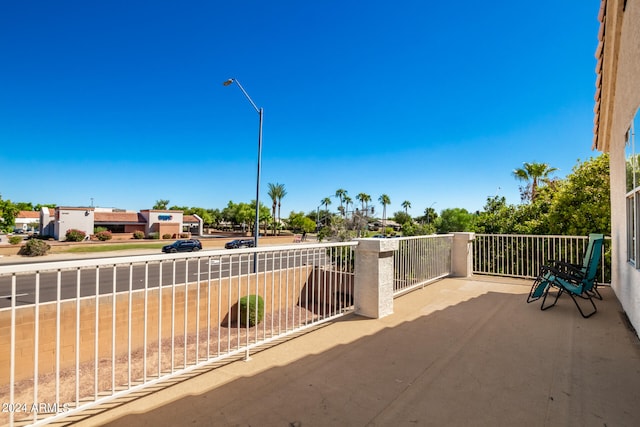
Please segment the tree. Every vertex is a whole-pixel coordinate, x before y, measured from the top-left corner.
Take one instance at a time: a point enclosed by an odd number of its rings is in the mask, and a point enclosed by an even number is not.
[[[347,195],[345,195],[344,198],[345,208],[346,212],[349,212],[349,206],[353,204],[353,200]]]
[[[268,195],[271,199],[272,203],[272,217],[276,219],[276,212],[278,197],[278,184],[268,183]],[[275,235],[276,223],[274,219],[273,225],[273,229],[272,234]]]
[[[158,199],[152,208],[154,210],[166,210],[168,205],[169,205],[170,200],[166,200],[160,199],[159,201]]]
[[[611,222],[609,172],[609,157],[606,153],[574,166],[573,170],[560,185],[549,207],[548,220],[549,232],[553,234],[584,235],[591,233],[600,233],[609,234],[611,230]]]
[[[399,212],[395,212],[393,216],[393,220],[399,224],[403,225],[404,224],[408,224],[412,223],[412,217],[407,213],[403,211],[397,211]]]
[[[203,225],[211,225],[214,221],[214,217],[210,211],[203,208],[196,207],[192,207],[184,211],[184,214],[189,215],[196,215],[200,217],[203,221]]]
[[[328,197],[324,197],[326,198],[322,199],[321,204],[325,206],[325,211],[328,211],[328,205],[332,204],[331,203],[331,199]],[[325,226],[326,224],[326,215],[325,217]]]
[[[508,234],[514,232],[514,222],[516,215],[516,207],[512,205],[507,205],[505,196],[500,197],[496,195],[493,197],[488,197],[483,211],[477,213],[475,231],[480,233],[495,234]]]
[[[473,231],[474,220],[474,216],[465,209],[463,208],[452,208],[448,209],[444,209],[441,213],[440,216],[436,222],[436,228],[439,233],[459,232],[468,231]]]
[[[17,204],[16,202],[16,206],[19,210],[20,211],[32,211],[35,209],[34,208],[31,202],[18,202]]]
[[[384,194],[383,194],[379,197],[378,201],[383,205],[383,226],[385,229],[385,235],[386,233],[386,208],[391,202],[391,201],[388,195]]]
[[[550,182],[549,175],[557,170],[557,168],[551,167],[545,163],[531,163],[525,162],[522,168],[515,169],[512,173],[517,180],[524,181],[527,183],[524,187],[520,187],[521,197],[522,201],[534,201],[537,196],[538,188],[541,183],[546,183]]]
[[[278,221],[280,221],[281,217],[280,215],[281,211],[281,204],[282,198],[286,197],[287,192],[285,188],[284,184],[278,184],[279,189],[278,194],[277,201],[278,199]],[[279,232],[278,230],[278,234],[280,234]]]
[[[365,193],[360,193],[356,196],[356,200],[357,200],[361,202],[362,210],[366,219],[369,210],[368,205],[368,204],[371,200],[371,196]]]
[[[16,204],[12,203],[11,200],[3,200],[0,195],[0,230],[7,232],[12,232],[15,225],[15,218],[18,214],[19,210]]]
[[[343,189],[338,189],[337,191],[336,189],[335,197],[339,198],[340,204],[339,211],[341,212],[344,217],[345,214],[344,208],[343,206],[344,198],[347,194],[347,191]]]
[[[296,212],[298,213],[292,211],[289,216],[287,222],[288,226],[292,231],[297,232],[305,232],[310,233],[316,230],[316,225],[315,221],[307,216],[302,212]]]
[[[534,234],[585,235],[596,232],[608,234],[610,230],[609,159],[607,153],[576,165],[565,179],[554,180],[553,185],[538,186],[534,200],[529,203],[517,205],[508,205],[504,197],[488,198],[483,211],[476,213],[475,231],[482,233],[509,234]]]
[[[408,209],[411,208],[411,202],[406,200],[402,202],[401,206],[405,209],[405,213],[408,214]]]

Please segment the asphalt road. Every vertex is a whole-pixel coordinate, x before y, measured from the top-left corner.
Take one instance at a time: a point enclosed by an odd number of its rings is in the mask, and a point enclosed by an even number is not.
[[[95,296],[97,292],[102,295],[129,291],[144,288],[146,282],[148,288],[176,285],[204,280],[222,278],[247,274],[254,269],[253,253],[239,255],[228,255],[217,257],[210,257],[168,260],[156,263],[127,265],[116,267],[106,267],[55,272],[47,272],[39,274],[39,292],[38,299],[40,303],[55,301],[59,300],[74,299],[79,294],[80,298]],[[269,253],[260,254],[256,267],[259,272],[275,270],[303,265],[324,263],[326,258],[322,252],[291,255],[285,257]],[[36,273],[16,275],[16,305],[21,306],[36,304]],[[0,309],[11,307],[12,297],[10,276],[0,277]]]

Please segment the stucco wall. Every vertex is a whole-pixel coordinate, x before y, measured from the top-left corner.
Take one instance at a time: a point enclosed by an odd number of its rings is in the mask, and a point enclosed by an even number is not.
[[[628,1],[621,20],[608,19],[605,36],[605,54],[611,58],[617,56],[617,68],[615,76],[611,75],[612,68],[605,68],[603,75],[603,82],[607,79],[615,78],[615,95],[611,97],[612,105],[611,131],[609,135],[611,178],[612,226],[612,286],[623,307],[636,330],[640,331],[640,271],[627,262],[627,236],[625,162],[625,135],[640,105],[640,1]],[[608,1],[607,17],[613,17],[618,13],[621,1]],[[613,39],[618,33],[620,38],[619,52],[614,51]],[[613,22],[621,22],[620,28],[614,27]]]
[[[73,229],[84,231],[87,236],[93,235],[94,217],[94,212],[93,208],[56,208],[55,220],[55,232],[54,237],[59,240],[64,241],[67,231]]]

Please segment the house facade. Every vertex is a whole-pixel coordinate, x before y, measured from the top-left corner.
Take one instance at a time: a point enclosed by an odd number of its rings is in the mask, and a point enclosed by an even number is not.
[[[638,161],[640,152],[640,142],[636,135],[640,128],[640,0],[602,0],[599,15],[600,25],[598,47],[596,51],[596,86],[594,116],[594,148],[610,154],[610,171],[612,226],[612,286],[635,330],[640,332],[640,165]]]

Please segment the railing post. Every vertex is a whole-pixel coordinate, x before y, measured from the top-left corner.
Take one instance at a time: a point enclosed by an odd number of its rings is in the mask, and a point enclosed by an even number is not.
[[[469,232],[454,232],[453,236],[452,253],[451,257],[452,267],[451,275],[455,277],[470,277],[473,273],[473,241],[475,238],[475,233]]]
[[[367,239],[358,239],[359,243],[356,248],[355,267],[355,278],[354,297],[355,313],[362,316],[373,318],[380,318],[393,313],[394,269],[394,263],[393,252],[398,250],[399,244],[396,239],[383,239],[369,238]]]

